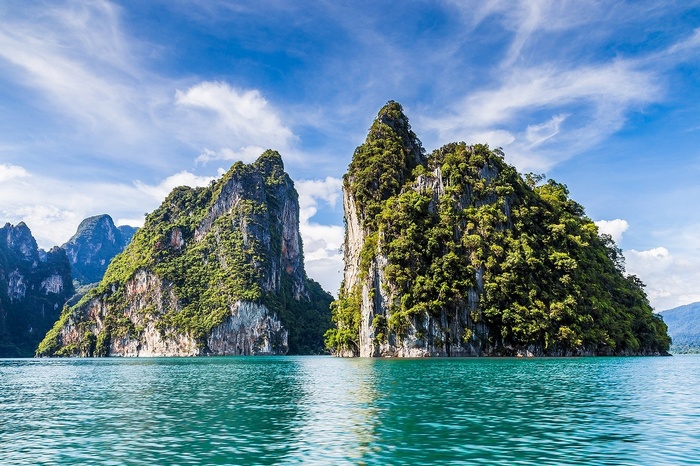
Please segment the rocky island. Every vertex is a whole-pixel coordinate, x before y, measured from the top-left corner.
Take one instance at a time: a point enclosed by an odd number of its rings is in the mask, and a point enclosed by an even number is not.
[[[251,164],[236,163],[222,178],[203,188],[176,187],[158,209],[147,216],[144,227],[136,232],[129,246],[112,260],[101,282],[74,306],[64,308],[59,319],[38,347],[37,356],[175,356],[310,353],[322,351],[323,335],[330,325],[329,305],[333,298],[305,274],[302,243],[299,231],[299,198],[277,152],[267,151]]]
[[[338,298],[333,304],[334,328],[326,333],[326,344],[337,356],[378,356],[565,355],[638,355],[665,354],[670,346],[665,323],[653,313],[640,280],[625,274],[623,256],[609,236],[599,236],[596,225],[585,215],[583,207],[569,198],[567,187],[538,175],[522,176],[504,161],[503,152],[480,144],[450,143],[427,155],[398,103],[390,101],[378,114],[364,143],[357,148],[344,178],[343,198],[346,229],[344,278]]]

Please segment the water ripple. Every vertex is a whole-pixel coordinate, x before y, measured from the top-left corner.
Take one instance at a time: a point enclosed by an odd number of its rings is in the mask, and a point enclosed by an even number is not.
[[[700,457],[700,356],[678,356],[671,358],[496,359],[348,360],[324,357],[62,360],[0,360],[0,464],[34,465],[73,464],[364,464],[673,465],[698,464]]]

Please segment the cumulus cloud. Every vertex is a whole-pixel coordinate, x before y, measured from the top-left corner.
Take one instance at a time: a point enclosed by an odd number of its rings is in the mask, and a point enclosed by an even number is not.
[[[136,180],[135,185],[139,190],[156,200],[162,201],[175,188],[181,186],[197,187],[206,186],[217,178],[213,177],[199,176],[187,171],[182,171],[166,178],[157,185],[149,185]]]
[[[632,249],[625,252],[626,260],[626,265],[629,273],[637,275],[647,275],[653,272],[662,272],[666,270],[672,265],[674,260],[667,248],[663,247],[657,247],[649,250],[639,251]]]
[[[27,177],[31,175],[27,170],[22,167],[14,165],[6,164],[0,164],[0,183],[15,178]]]
[[[316,214],[319,199],[334,208],[342,195],[342,180],[338,178],[328,176],[323,180],[302,180],[295,182],[295,187],[299,195],[300,211],[300,216],[303,221],[307,221]]]
[[[606,234],[611,236],[615,242],[615,243],[619,244],[622,239],[624,233],[629,229],[629,225],[626,220],[618,219],[612,220],[602,220],[594,222],[598,229],[600,234]]]
[[[291,130],[282,121],[277,112],[258,90],[253,89],[249,90],[236,89],[223,82],[202,82],[184,91],[176,91],[175,102],[180,108],[192,113],[186,113],[189,123],[184,131],[190,140],[201,143],[205,141],[219,144],[220,150],[205,150],[196,160],[203,162],[216,159],[232,160],[238,157],[250,157],[252,152],[264,147],[274,148],[278,150],[287,149],[296,138]],[[238,151],[230,148],[241,147]]]
[[[140,183],[111,183],[88,180],[79,181],[55,179],[38,175],[27,177],[14,178],[0,184],[0,218],[15,224],[23,221],[28,225],[40,246],[45,249],[64,243],[74,234],[80,221],[89,216],[101,214],[108,214],[115,218],[118,225],[142,226],[144,219],[143,215],[157,208],[171,190],[178,186],[186,185],[194,187],[208,185],[215,177],[199,176],[183,170],[154,184]]]
[[[700,268],[697,253],[681,252],[677,254],[673,253],[663,246],[659,246],[651,249],[638,251],[633,249],[624,252],[627,272],[638,276],[646,285],[646,292],[653,307],[659,311],[694,302],[700,301],[700,292],[697,285],[700,281]]]
[[[328,291],[334,293],[338,291],[342,279],[343,263],[342,246],[344,242],[344,227],[336,225],[323,225],[310,220],[318,213],[319,203],[324,203],[334,209],[342,195],[342,179],[328,177],[323,180],[301,180],[294,183],[299,194],[300,214],[300,230],[304,243],[305,267],[308,275],[316,280]]]

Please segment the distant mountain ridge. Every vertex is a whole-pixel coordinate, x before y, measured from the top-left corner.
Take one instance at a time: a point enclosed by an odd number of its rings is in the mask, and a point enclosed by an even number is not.
[[[668,327],[668,332],[672,339],[671,351],[675,353],[700,353],[700,302],[696,302],[660,312],[660,313]]]
[[[80,224],[76,232],[61,248],[65,250],[71,265],[73,278],[81,285],[99,282],[102,278],[111,260],[129,244],[137,228],[129,226],[116,227],[110,215],[103,214],[84,219]]]

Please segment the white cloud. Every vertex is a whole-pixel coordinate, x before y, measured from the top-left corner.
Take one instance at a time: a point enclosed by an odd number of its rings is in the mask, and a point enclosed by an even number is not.
[[[299,195],[300,211],[300,217],[302,222],[306,222],[317,213],[318,200],[323,201],[334,208],[342,195],[342,179],[332,177],[328,176],[323,180],[302,180],[295,182],[295,187]]]
[[[487,130],[474,132],[466,136],[465,142],[472,143],[486,143],[493,147],[505,147],[511,144],[515,141],[515,137],[511,132],[504,130],[500,130]]]
[[[635,68],[632,62],[620,60],[601,65],[588,65],[570,69],[563,69],[559,66],[549,65],[514,69],[512,74],[506,77],[496,89],[479,91],[471,94],[461,102],[463,124],[483,127],[517,120],[521,112],[532,112],[544,108],[556,108],[568,104],[581,101],[588,102],[596,108],[607,107],[612,104],[627,106],[632,103],[650,101],[658,92],[658,86],[653,80],[651,75]],[[452,128],[459,127],[457,120],[450,121]]]
[[[665,271],[673,264],[674,260],[667,248],[663,247],[657,247],[649,250],[639,251],[632,249],[625,252],[626,264],[627,271],[633,274],[642,276]]]
[[[214,177],[198,176],[186,171],[181,171],[179,173],[169,176],[157,185],[148,185],[139,181],[134,182],[137,189],[145,193],[154,199],[160,201],[164,200],[171,191],[175,188],[181,186],[197,187],[206,186],[217,178]]]
[[[465,135],[477,134],[496,137],[492,140],[477,141],[503,147],[507,156],[521,171],[547,170],[560,161],[596,144],[623,126],[628,111],[632,106],[655,101],[661,91],[652,74],[637,68],[633,61],[616,60],[605,64],[585,65],[569,69],[553,64],[512,68],[494,88],[472,92],[463,98],[459,104],[453,107],[451,115],[422,121],[428,128],[438,132],[442,140],[464,140]],[[543,112],[551,114],[544,122],[540,119]],[[501,137],[505,134],[513,135],[510,141]],[[562,131],[562,124],[566,120],[568,130]]]
[[[111,183],[88,180],[81,181],[57,179],[36,175],[30,177],[14,178],[0,184],[0,218],[14,224],[24,221],[30,228],[40,247],[47,249],[64,243],[74,234],[80,221],[89,216],[107,213],[117,220],[118,225],[142,226],[144,219],[143,215],[152,211],[160,204],[173,188],[181,185],[196,186],[207,185],[214,177],[199,176],[183,171],[166,178],[159,183],[151,185],[144,183]]]
[[[241,161],[248,163],[255,161],[265,150],[265,149],[259,146],[246,146],[237,151],[229,148],[223,148],[215,151],[205,148],[201,154],[196,158],[196,162],[205,163],[216,160]]]
[[[27,170],[22,167],[14,165],[6,164],[0,164],[0,182],[7,181],[14,178],[18,178],[27,177],[31,175]]]
[[[483,80],[484,84],[462,88],[448,85],[451,104],[440,114],[418,120],[419,124],[434,133],[440,141],[463,140],[469,143],[480,142],[502,147],[509,161],[521,171],[548,171],[557,164],[597,145],[622,128],[631,112],[651,103],[662,101],[669,90],[665,75],[682,61],[694,59],[700,46],[700,30],[661,49],[649,47],[648,52],[633,51],[613,55],[594,55],[579,46],[579,42],[590,47],[610,43],[618,32],[617,26],[653,21],[655,17],[670,14],[653,2],[642,2],[632,11],[625,6],[596,1],[582,3],[574,0],[512,1],[508,0],[464,1],[446,0],[461,16],[468,32],[462,39],[465,44],[485,24],[500,30],[494,36],[493,54],[484,59],[500,62],[491,71],[491,80]],[[454,53],[450,60],[463,61],[470,55],[463,50]],[[503,133],[512,135],[512,141],[504,140]]]
[[[342,179],[328,177],[323,180],[301,180],[294,183],[299,195],[300,213],[300,230],[304,243],[305,267],[308,275],[319,282],[327,291],[335,294],[339,289],[343,271],[343,255],[341,249],[344,242],[344,227],[336,225],[322,225],[311,221],[318,211],[319,202],[323,202],[334,208],[342,195]]]
[[[114,220],[115,225],[119,227],[120,226],[126,226],[139,227],[139,228],[143,226],[145,221],[145,217],[141,217],[137,218],[119,218]]]
[[[15,9],[0,8],[5,19],[0,30],[0,60],[5,61],[5,73],[14,74],[16,81],[41,92],[60,114],[71,116],[90,131],[107,130],[101,135],[118,133],[132,137],[143,134],[143,127],[138,123],[145,117],[144,104],[148,99],[136,92],[132,84],[143,79],[142,73],[134,62],[134,56],[126,39],[120,31],[119,9],[107,1],[98,1],[88,3],[78,2],[50,8],[43,6]]]
[[[189,114],[188,137],[195,141],[207,140],[217,142],[220,148],[241,147],[244,156],[253,148],[267,147],[282,150],[287,149],[296,138],[290,129],[284,125],[276,111],[258,90],[243,90],[234,88],[223,82],[202,82],[184,91],[176,91],[175,103],[180,107],[196,113]],[[231,157],[236,152],[230,149],[222,149],[216,152],[205,152],[203,161],[215,154]]]
[[[618,219],[612,220],[602,220],[594,222],[598,229],[600,234],[606,234],[611,236],[615,242],[615,243],[619,244],[622,239],[623,235],[629,228],[629,224],[626,220]]]
[[[700,301],[700,291],[697,286],[700,281],[700,262],[696,254],[687,251],[673,254],[665,247],[660,246],[652,249],[639,251],[633,249],[625,251],[626,267],[627,272],[638,276],[646,285],[646,292],[653,307],[659,311],[694,302]]]
[[[555,115],[547,121],[543,123],[534,125],[529,125],[526,129],[525,134],[525,138],[530,144],[530,148],[538,145],[549,139],[559,133],[561,123],[566,119],[568,115]]]

